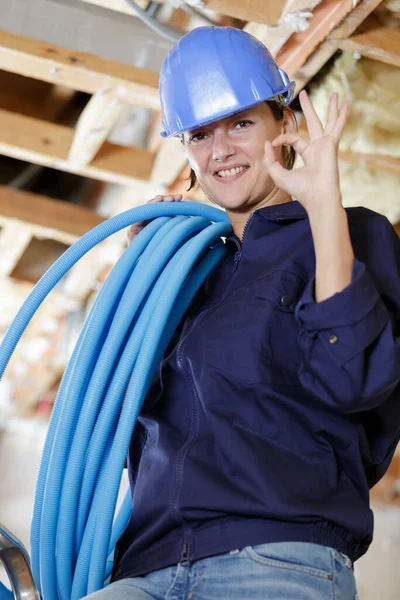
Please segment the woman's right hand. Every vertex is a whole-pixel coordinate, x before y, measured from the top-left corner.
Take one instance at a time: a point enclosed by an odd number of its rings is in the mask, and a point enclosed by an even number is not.
[[[151,221],[149,220],[138,222],[132,225],[128,228],[127,237],[127,244],[129,245],[140,231]],[[148,201],[146,204],[165,201],[174,202],[174,201],[178,202],[182,200],[182,194],[176,194],[174,195],[158,195],[154,198]]]

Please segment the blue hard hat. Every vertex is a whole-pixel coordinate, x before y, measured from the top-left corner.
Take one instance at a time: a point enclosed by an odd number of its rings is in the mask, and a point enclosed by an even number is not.
[[[271,98],[276,98],[283,105],[288,105],[293,98],[295,83],[290,81],[286,73],[278,67],[268,49],[257,39],[244,31],[230,27],[207,26],[197,28],[182,37],[169,53],[162,66],[160,74],[160,94],[163,128],[162,137],[170,137],[237,113]]]

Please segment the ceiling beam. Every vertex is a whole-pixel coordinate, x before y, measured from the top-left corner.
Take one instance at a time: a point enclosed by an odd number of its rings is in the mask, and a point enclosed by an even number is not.
[[[330,37],[337,39],[344,39],[351,35],[377,6],[381,4],[382,0],[361,0],[357,6],[333,29],[328,37],[311,54],[305,61],[292,75],[292,79],[296,82],[296,93],[298,94],[334,54],[338,48],[331,42]]]
[[[90,164],[81,166],[70,162],[68,158],[74,137],[74,130],[68,127],[12,113],[0,109],[0,153],[11,157],[41,165],[105,181],[128,185],[134,183],[137,179],[148,180],[153,166],[154,155],[145,149],[120,146],[106,142],[102,146],[96,156]]]
[[[79,168],[90,163],[97,153],[111,131],[122,111],[126,105],[119,98],[113,90],[101,90],[94,94],[85,108],[82,113],[75,128],[75,133],[68,156],[68,160]]]
[[[73,204],[24,191],[14,190],[6,186],[0,186],[0,225],[5,231],[14,229],[16,237],[18,231],[29,231],[29,237],[36,237],[42,239],[50,239],[58,241],[70,246],[89,230],[106,220],[92,210]],[[1,245],[1,264],[3,261],[3,249]]]
[[[266,2],[266,0],[248,0],[244,3],[243,0],[205,0],[204,5],[205,9],[246,21],[252,21],[269,25],[274,25],[278,21],[287,0],[275,0],[272,2]],[[83,2],[135,16],[136,14],[134,10],[126,0],[80,0]],[[165,3],[167,0],[157,0],[161,3]]]
[[[337,39],[335,35],[330,36],[331,42],[337,48],[346,51],[353,52],[357,51],[363,56],[399,67],[400,67],[400,30],[388,28],[379,23],[379,21],[372,15],[362,23],[361,31],[354,35],[344,39]]]
[[[147,70],[112,61],[52,44],[9,33],[5,31],[0,31],[0,69],[61,85],[91,94],[104,89],[113,89],[128,103],[141,105],[154,109],[159,109],[158,84],[158,74]]]
[[[304,31],[294,33],[276,56],[276,60],[279,66],[284,70],[292,77],[304,64],[308,58],[313,52],[325,39],[332,31],[362,0],[326,0],[315,7],[312,18],[308,21],[309,27]]]

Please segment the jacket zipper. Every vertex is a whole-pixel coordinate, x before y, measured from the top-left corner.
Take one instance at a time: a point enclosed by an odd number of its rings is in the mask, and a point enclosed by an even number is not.
[[[192,538],[191,540],[192,531],[193,530],[189,529],[185,531],[184,540],[184,541],[181,554],[180,561],[181,564],[186,564],[191,562],[192,548]]]
[[[247,222],[244,228],[242,237],[241,246],[239,250],[235,253],[234,260],[234,264],[232,272],[235,274],[237,270],[241,259],[243,254],[243,246],[245,238],[249,225],[253,219],[255,213],[253,212]]]
[[[172,498],[172,516],[176,522],[181,523],[178,513],[178,501],[182,485],[183,473],[183,467],[186,456],[193,442],[196,438],[198,432],[199,422],[199,414],[198,397],[192,374],[185,366],[182,356],[182,348],[188,337],[191,332],[197,324],[207,313],[216,308],[224,301],[231,287],[233,280],[232,279],[223,296],[217,304],[212,306],[196,317],[186,333],[182,338],[177,347],[177,364],[180,370],[184,373],[192,391],[194,401],[192,412],[192,417],[189,434],[184,444],[178,453],[176,461],[175,480]],[[235,265],[232,273],[236,272],[242,253],[242,249],[235,254]],[[250,217],[246,224],[243,232],[242,243],[243,244],[248,227],[254,216],[254,212]],[[239,253],[239,258],[236,257]]]
[[[181,521],[178,514],[178,502],[182,484],[183,474],[183,467],[187,452],[197,436],[199,415],[197,394],[192,377],[187,370],[182,359],[182,347],[186,340],[190,332],[198,321],[206,314],[204,313],[196,317],[186,333],[179,343],[177,349],[177,364],[179,368],[184,374],[190,385],[194,399],[191,417],[190,430],[188,437],[178,453],[176,461],[175,480],[172,498],[172,516],[179,524]]]

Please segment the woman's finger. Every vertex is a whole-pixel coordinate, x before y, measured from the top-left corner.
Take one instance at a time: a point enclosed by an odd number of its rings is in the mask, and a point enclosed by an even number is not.
[[[309,145],[310,142],[297,133],[293,132],[291,133],[285,133],[280,135],[272,141],[272,146],[275,147],[286,145],[292,146],[297,153],[301,156],[305,151]]]
[[[302,90],[299,95],[300,102],[306,121],[310,138],[311,140],[319,137],[324,134],[324,130],[322,124],[305,90]]]
[[[279,161],[276,156],[275,150],[271,142],[267,141],[265,145],[264,163],[268,172],[278,187],[284,182],[285,176],[289,171],[283,167]]]
[[[128,229],[127,232],[128,246],[136,236],[151,220],[146,220],[144,221],[140,221],[131,225]],[[172,194],[168,195],[159,195],[147,201],[146,204],[157,203],[155,202],[172,201],[170,202],[177,201],[181,201],[183,197],[182,194]]]
[[[331,96],[329,104],[327,121],[325,129],[325,133],[329,135],[333,132],[338,116],[338,94],[334,92]]]
[[[332,134],[335,138],[338,144],[342,136],[346,123],[348,117],[349,109],[349,105],[345,102],[341,107],[339,111],[338,117],[335,124]]]

